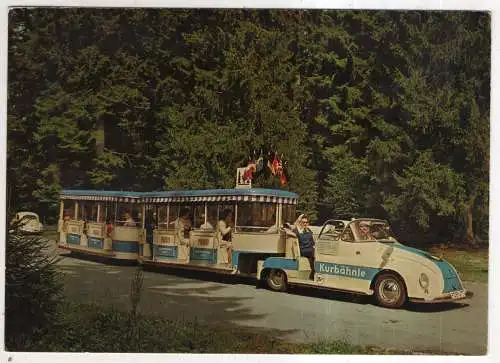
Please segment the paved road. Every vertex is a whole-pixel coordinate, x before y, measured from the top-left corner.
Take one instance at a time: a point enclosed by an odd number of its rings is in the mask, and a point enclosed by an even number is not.
[[[466,287],[475,293],[474,298],[464,303],[441,305],[414,305],[402,310],[385,309],[371,304],[367,299],[357,298],[349,295],[315,291],[311,289],[297,288],[289,293],[278,293],[256,288],[253,281],[216,275],[204,276],[198,273],[170,270],[145,272],[144,285],[140,306],[140,311],[157,313],[169,318],[197,319],[202,321],[233,324],[254,328],[279,330],[284,337],[293,341],[312,341],[321,338],[348,339],[350,343],[420,351],[428,350],[453,353],[478,355],[486,353],[487,339],[487,314],[488,310],[487,285],[482,283],[465,283]],[[69,297],[82,301],[96,301],[128,310],[130,282],[137,267],[110,265],[70,257],[66,257],[59,263],[67,275],[66,292]]]

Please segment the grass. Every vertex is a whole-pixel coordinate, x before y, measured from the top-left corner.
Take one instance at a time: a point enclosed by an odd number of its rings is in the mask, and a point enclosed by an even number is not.
[[[488,248],[476,249],[462,249],[454,247],[449,247],[445,248],[439,247],[431,247],[429,252],[446,260],[452,264],[457,270],[461,276],[462,280],[469,281],[481,282],[488,283]]]
[[[129,313],[112,308],[94,304],[71,303],[67,302],[60,306],[58,317],[52,326],[45,331],[41,338],[27,346],[25,351],[94,352],[203,353],[244,353],[248,354],[263,353],[296,354],[413,354],[407,351],[388,350],[372,346],[365,347],[351,344],[343,340],[324,340],[313,343],[293,343],[285,341],[274,333],[247,330],[237,326],[222,326],[184,319],[170,320],[154,315],[137,315],[133,320]]]

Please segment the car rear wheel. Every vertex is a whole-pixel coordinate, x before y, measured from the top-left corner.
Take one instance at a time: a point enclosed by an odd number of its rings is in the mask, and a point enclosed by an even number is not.
[[[403,281],[399,276],[393,273],[382,273],[377,279],[375,283],[375,296],[378,303],[381,306],[389,308],[400,308],[406,303],[407,299],[407,295],[406,288]]]
[[[267,284],[271,290],[278,291],[286,291],[287,287],[287,281],[285,272],[282,270],[276,269],[272,269],[269,273],[267,279]]]

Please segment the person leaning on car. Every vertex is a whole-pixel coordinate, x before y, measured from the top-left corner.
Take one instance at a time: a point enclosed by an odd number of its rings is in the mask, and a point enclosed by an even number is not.
[[[299,241],[300,255],[304,257],[308,258],[310,264],[311,270],[311,276],[314,272],[314,244],[313,233],[309,227],[309,222],[307,216],[301,214],[296,221],[294,231],[297,235]]]

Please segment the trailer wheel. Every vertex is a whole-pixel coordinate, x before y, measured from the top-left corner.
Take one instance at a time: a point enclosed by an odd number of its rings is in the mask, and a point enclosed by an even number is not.
[[[399,308],[405,304],[407,299],[407,294],[405,285],[401,278],[397,275],[393,273],[384,273],[377,277],[375,284],[375,296],[378,303],[381,306],[389,308]]]
[[[269,273],[267,277],[267,283],[270,289],[276,291],[282,291],[280,292],[286,291],[287,287],[287,281],[286,274],[283,270],[277,269],[272,269]]]

